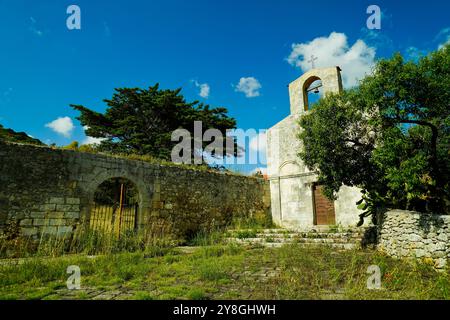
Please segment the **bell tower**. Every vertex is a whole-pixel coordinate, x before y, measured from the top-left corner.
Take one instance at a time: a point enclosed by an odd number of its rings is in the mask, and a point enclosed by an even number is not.
[[[324,95],[331,92],[336,93],[342,92],[343,88],[342,87],[341,70],[339,66],[335,67],[312,69],[305,73],[300,77],[289,84],[290,108],[291,115],[297,115],[302,114],[309,110],[308,92],[312,90],[317,90],[320,86]],[[309,87],[314,83],[318,83],[318,85],[311,88]]]

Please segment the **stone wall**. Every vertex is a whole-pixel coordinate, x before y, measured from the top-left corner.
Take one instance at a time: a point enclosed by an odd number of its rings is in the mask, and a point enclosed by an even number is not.
[[[102,182],[112,178],[126,178],[136,185],[139,193],[139,207],[137,219],[138,228],[145,229],[162,222],[171,228],[165,230],[177,237],[183,237],[212,226],[222,227],[236,217],[263,216],[270,213],[270,195],[267,181],[257,178],[214,172],[198,171],[178,166],[167,166],[97,154],[93,154],[35,146],[14,144],[0,142],[0,232],[16,222],[20,226],[20,233],[38,238],[41,234],[54,234],[65,235],[72,232],[84,222],[89,221],[95,191]]]
[[[378,249],[396,258],[410,258],[431,259],[434,263],[436,268],[444,268],[450,256],[450,215],[433,215],[401,210],[392,210],[384,214],[381,218],[381,223],[379,227]]]

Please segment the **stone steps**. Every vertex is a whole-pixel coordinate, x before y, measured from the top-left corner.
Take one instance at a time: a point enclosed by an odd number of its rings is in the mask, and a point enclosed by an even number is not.
[[[272,229],[256,230],[258,234],[271,234],[294,235],[306,235],[327,236],[352,235],[362,235],[365,231],[365,229],[359,228],[354,230],[342,231],[330,231],[324,230],[320,231],[314,230],[306,230],[284,229]],[[255,232],[255,230],[251,229],[230,229],[226,232],[231,233]]]
[[[249,242],[268,242],[291,243],[315,243],[319,244],[338,243],[343,243],[356,242],[359,240],[357,239],[335,238],[300,238],[294,237],[290,238],[274,237],[252,237],[246,238],[241,239],[237,238],[226,238],[229,240],[241,240]]]
[[[266,247],[275,248],[281,247],[288,244],[295,244],[301,247],[309,247],[322,246],[326,246],[338,249],[348,250],[358,248],[360,244],[354,243],[323,243],[301,242],[276,242],[256,241],[252,241],[252,239],[232,239],[231,243],[233,242],[245,245],[261,245]]]
[[[262,245],[268,247],[280,247],[286,244],[296,244],[303,247],[322,246],[327,246],[339,249],[351,249],[360,247],[362,237],[363,237],[364,230],[358,229],[354,231],[340,232],[335,232],[301,231],[282,229],[269,229],[265,230],[259,230],[256,232],[252,230],[229,230],[226,240],[228,242],[233,242],[241,244],[256,245]]]
[[[267,237],[288,238],[305,238],[314,239],[331,238],[338,239],[336,238],[349,239],[359,239],[361,238],[363,234],[351,233],[307,233],[303,232],[301,233],[290,233],[286,234],[282,233],[256,233],[257,237],[262,237],[269,238]]]

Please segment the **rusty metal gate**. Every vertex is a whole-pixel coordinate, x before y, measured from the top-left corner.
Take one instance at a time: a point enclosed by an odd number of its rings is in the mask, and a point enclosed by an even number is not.
[[[91,207],[89,225],[91,230],[99,231],[103,233],[113,234],[119,237],[124,234],[133,232],[137,229],[137,225],[138,203],[127,201],[126,192],[126,185],[122,183],[120,185],[120,194],[119,201],[112,201],[108,203],[95,202]]]

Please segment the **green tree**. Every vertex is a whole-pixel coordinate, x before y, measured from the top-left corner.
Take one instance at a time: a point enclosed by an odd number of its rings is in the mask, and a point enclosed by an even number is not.
[[[224,137],[227,129],[236,129],[236,120],[228,116],[226,107],[212,108],[197,101],[188,103],[180,93],[181,89],[171,90],[161,90],[157,84],[148,89],[132,88],[118,88],[110,100],[106,99],[107,108],[105,113],[97,112],[80,105],[70,105],[76,110],[80,111],[81,115],[77,118],[83,126],[87,126],[86,134],[93,137],[106,139],[98,145],[97,150],[115,153],[149,155],[170,161],[172,148],[178,142],[171,142],[171,133],[177,129],[187,129],[194,137],[194,121],[202,121],[203,131],[212,128],[220,130]],[[237,155],[236,147],[234,151],[230,151],[227,155]],[[193,149],[193,153],[199,151]]]
[[[358,87],[340,94],[329,94],[319,101],[311,112],[300,119],[300,125],[303,129],[299,136],[305,146],[299,155],[308,167],[319,172],[319,182],[324,184],[327,196],[333,198],[342,185],[356,186],[362,188],[363,198],[359,205],[366,210],[362,218],[373,213],[374,209],[385,207],[442,213],[449,211],[449,201],[450,159],[449,155],[450,127],[450,45],[421,59],[416,63],[404,60],[400,54],[378,62],[372,75],[363,79]]]
[[[73,141],[68,145],[61,148],[65,150],[70,150],[83,152],[92,153],[98,153],[97,146],[96,144],[82,144],[80,145],[78,141]]]
[[[62,149],[69,150],[78,151],[79,149],[79,145],[78,141],[74,141],[69,144],[69,145],[62,147]]]

